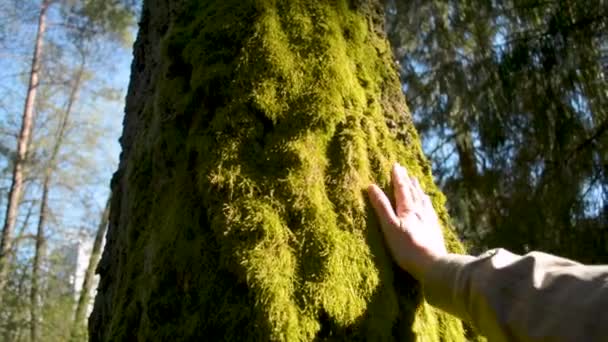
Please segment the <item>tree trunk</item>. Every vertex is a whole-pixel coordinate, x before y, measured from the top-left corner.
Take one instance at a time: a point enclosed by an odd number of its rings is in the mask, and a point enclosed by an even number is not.
[[[44,227],[48,213],[48,196],[51,178],[51,170],[47,167],[44,178],[38,223],[37,226],[37,231],[35,239],[35,253],[32,268],[32,275],[30,291],[30,310],[31,314],[30,319],[30,341],[34,342],[38,341],[38,326],[40,318],[40,311],[39,282],[41,264],[45,254],[46,254],[46,239],[44,231]]]
[[[8,311],[8,317],[4,317],[4,323],[9,322],[9,324],[13,324],[12,328],[4,329],[3,340],[1,341],[21,341],[21,335],[27,328],[25,324],[16,324],[14,323],[23,321],[18,317],[14,317],[19,314],[21,310],[25,311],[27,309],[22,309],[19,306],[13,305],[12,309]],[[25,296],[27,293],[26,285],[28,284],[27,279],[28,272],[24,270],[19,278],[17,282],[17,288],[15,292],[18,294],[22,294]]]
[[[38,79],[41,66],[41,59],[44,35],[46,31],[46,16],[50,0],[43,0],[41,6],[38,28],[32,62],[28,89],[22,119],[22,125],[18,141],[17,154],[14,163],[12,179],[0,244],[0,303],[1,303],[3,290],[6,283],[12,254],[12,236],[18,213],[19,200],[23,189],[23,177],[24,165],[30,140],[34,117],[35,112],[34,109],[35,100],[39,83]]]
[[[84,278],[81,291],[79,297],[75,311],[73,328],[71,334],[73,339],[77,340],[78,335],[84,327],[85,317],[90,302],[90,298],[96,268],[100,258],[103,241],[108,226],[111,198],[108,198],[106,205],[102,213],[101,219],[97,230],[88,266]]]
[[[46,254],[46,237],[45,228],[48,215],[48,198],[53,174],[56,167],[57,159],[64,140],[71,112],[76,101],[82,78],[84,71],[84,57],[80,66],[76,73],[70,91],[65,111],[63,113],[51,152],[45,168],[39,216],[38,219],[34,259],[32,267],[32,282],[30,290],[31,319],[30,324],[30,337],[32,342],[38,341],[38,326],[40,318],[40,309],[41,305],[40,296],[39,282],[42,264]]]
[[[91,341],[174,340],[270,340],[274,341],[353,340],[413,340],[418,336],[427,341],[464,341],[462,323],[424,304],[416,281],[395,266],[385,248],[378,224],[365,196],[365,189],[372,180],[389,190],[390,166],[398,160],[421,180],[448,229],[443,195],[433,185],[429,165],[424,156],[403,97],[390,50],[383,31],[383,10],[379,0],[325,1],[260,1],[246,0],[186,1],[150,0],[144,2],[126,107],[120,164],[112,182],[112,201],[107,242],[98,270],[101,278],[89,327]],[[448,245],[451,251],[463,250],[450,229],[446,230]]]

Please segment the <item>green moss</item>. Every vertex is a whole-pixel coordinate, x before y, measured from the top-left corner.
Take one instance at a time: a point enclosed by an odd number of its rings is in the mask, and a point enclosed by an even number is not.
[[[187,1],[187,7],[173,22],[161,43],[163,56],[154,79],[156,94],[140,115],[146,122],[134,141],[126,173],[132,203],[122,209],[129,219],[121,231],[127,256],[119,262],[116,288],[108,340],[125,340],[137,335],[139,340],[195,339],[303,341],[318,340],[388,340],[455,341],[465,339],[461,323],[421,302],[418,285],[391,262],[364,192],[372,181],[390,192],[389,169],[397,161],[406,166],[423,184],[445,224],[449,249],[459,252],[463,249],[449,228],[443,197],[433,183],[428,163],[424,157],[401,92],[386,39],[379,32],[380,7],[373,1],[278,1]]]

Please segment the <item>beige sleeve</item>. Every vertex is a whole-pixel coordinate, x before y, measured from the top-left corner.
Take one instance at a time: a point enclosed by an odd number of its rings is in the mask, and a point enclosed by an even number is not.
[[[583,265],[570,260],[535,251],[520,257],[503,249],[496,249],[479,257],[451,254],[438,260],[426,274],[423,281],[425,296],[428,302],[469,322],[492,342],[497,341],[608,341],[608,265],[596,266]]]

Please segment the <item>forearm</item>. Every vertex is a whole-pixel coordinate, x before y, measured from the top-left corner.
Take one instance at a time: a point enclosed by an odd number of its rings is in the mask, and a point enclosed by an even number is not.
[[[469,322],[492,341],[603,341],[608,339],[608,315],[603,314],[608,305],[608,266],[585,266],[569,260],[537,252],[519,256],[504,250],[496,250],[489,254],[479,257],[475,257],[452,254],[439,258],[425,274],[423,281],[426,298],[430,303],[451,313]]]

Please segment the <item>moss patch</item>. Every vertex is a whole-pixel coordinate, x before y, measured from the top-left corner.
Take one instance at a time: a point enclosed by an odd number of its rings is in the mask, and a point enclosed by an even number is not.
[[[433,184],[428,163],[424,157],[401,92],[388,44],[381,30],[382,8],[375,1],[224,0],[220,1],[184,1],[161,40],[162,59],[153,78],[155,95],[147,99],[143,112],[134,113],[143,123],[133,140],[124,175],[129,188],[129,203],[121,205],[121,214],[130,218],[117,228],[122,236],[107,248],[129,253],[115,268],[115,290],[111,295],[112,315],[106,328],[108,340],[191,340],[195,339],[301,341],[324,340],[399,340],[450,341],[465,340],[461,323],[421,302],[418,285],[391,262],[364,191],[374,181],[388,191],[390,168],[397,160],[419,178],[432,199],[445,227],[449,227],[443,196]],[[448,247],[455,252],[463,251],[450,229],[446,229]]]

